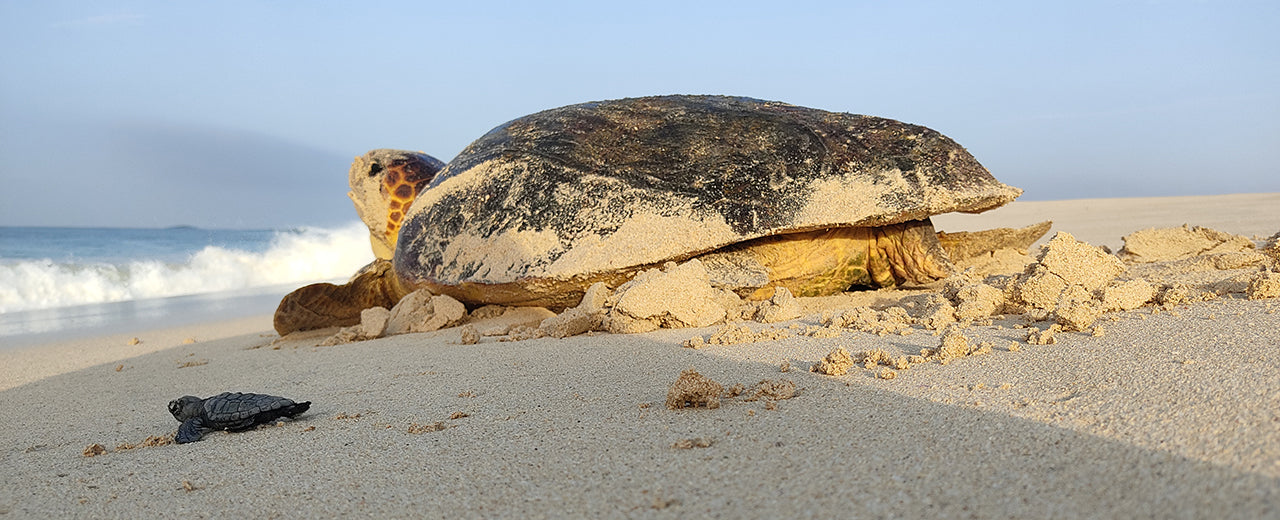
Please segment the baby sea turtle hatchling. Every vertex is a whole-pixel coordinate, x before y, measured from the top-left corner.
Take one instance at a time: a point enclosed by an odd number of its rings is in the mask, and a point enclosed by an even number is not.
[[[168,408],[175,419],[182,423],[178,430],[176,438],[176,443],[185,443],[199,441],[205,432],[214,430],[241,431],[285,417],[292,417],[309,410],[310,402],[295,403],[292,399],[261,394],[224,392],[215,396],[204,399],[193,396],[186,396],[170,401]]]
[[[390,307],[411,291],[423,288],[453,297],[470,306],[493,304],[565,308],[578,304],[588,286],[598,281],[616,287],[646,269],[697,258],[707,267],[713,285],[749,299],[766,299],[780,286],[799,296],[829,295],[857,287],[873,288],[926,284],[950,275],[954,269],[928,217],[949,212],[976,213],[1003,206],[1022,192],[998,181],[963,146],[930,128],[879,117],[841,113],[743,97],[674,95],[582,103],[524,116],[494,128],[445,165],[425,154],[379,149],[357,159],[350,170],[351,198],[371,233],[376,260],[343,285],[313,284],[284,297],[274,317],[277,333],[358,323],[363,308]]]

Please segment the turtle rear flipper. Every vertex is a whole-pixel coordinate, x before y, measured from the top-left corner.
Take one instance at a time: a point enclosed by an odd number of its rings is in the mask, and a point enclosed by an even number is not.
[[[291,418],[308,410],[311,404],[308,400],[307,402],[297,403],[272,410],[269,410],[259,413],[255,418],[257,424],[265,424],[273,422],[281,418]]]
[[[203,419],[196,417],[184,421],[180,426],[175,437],[175,440],[178,444],[200,441],[205,431],[211,430],[204,425]]]
[[[874,243],[870,250],[869,267],[876,287],[891,287],[901,285],[922,285],[946,278],[952,274],[955,270],[945,250],[940,244],[930,219],[926,219],[872,228],[874,235]]]
[[[971,258],[988,254],[1001,249],[1013,249],[1025,252],[1049,231],[1053,221],[1044,221],[1039,223],[1021,228],[999,228],[969,232],[949,232],[941,231],[937,233],[939,242],[953,262],[959,262]]]
[[[307,402],[290,404],[279,408],[269,409],[264,410],[253,415],[248,418],[242,423],[233,427],[228,427],[227,431],[240,431],[250,429],[259,425],[272,423],[281,418],[292,417],[300,414],[308,410],[311,403]]]

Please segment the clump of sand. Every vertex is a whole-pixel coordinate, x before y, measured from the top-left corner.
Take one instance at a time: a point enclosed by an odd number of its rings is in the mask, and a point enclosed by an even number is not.
[[[1280,273],[1267,271],[1258,273],[1250,282],[1247,288],[1246,293],[1249,299],[1280,298]]]
[[[1094,296],[1126,269],[1123,263],[1100,248],[1078,241],[1070,233],[1059,232],[1042,249],[1035,263],[1011,284],[1011,300],[1027,307],[1028,314],[1037,317],[1051,318],[1068,330],[1085,330],[1102,314],[1102,303]]]
[[[719,408],[720,404],[720,396],[725,388],[719,383],[703,376],[691,368],[683,371],[669,389],[666,401],[667,408],[673,409],[705,407],[710,409]]]
[[[477,309],[471,312],[465,322],[467,326],[473,327],[481,338],[490,337],[496,337],[500,341],[509,341],[516,340],[516,336],[527,335],[547,336],[541,325],[547,318],[554,317],[555,313],[543,307],[511,307],[489,305]]]
[[[674,449],[681,449],[706,448],[714,444],[714,439],[703,437],[695,437],[697,438],[684,439],[674,442],[671,447]]]
[[[1003,313],[1006,297],[1004,291],[981,282],[964,285],[957,290],[953,298],[958,304],[955,311],[955,315],[958,320],[975,320]]]
[[[332,346],[382,337],[385,333],[391,315],[390,311],[382,307],[372,307],[361,312],[361,322],[356,325],[342,328],[338,332],[322,341],[319,346]]]
[[[465,306],[457,300],[447,295],[432,295],[429,291],[421,289],[404,296],[391,310],[389,319],[385,329],[388,335],[419,332],[428,332],[451,326],[460,322],[466,314]]]
[[[937,234],[939,241],[951,260],[959,270],[981,276],[1020,271],[1032,261],[1028,253],[1029,247],[1052,228],[1052,221],[1045,221],[1019,229],[1009,228],[999,228],[973,232],[951,232],[941,231]]]
[[[970,338],[957,331],[953,330],[947,332],[942,338],[938,347],[921,353],[924,358],[937,360],[941,364],[945,365],[956,359],[971,356],[991,353],[992,347],[989,343],[975,345]]]
[[[117,444],[114,450],[116,452],[132,450],[147,447],[153,447],[169,445],[174,443],[175,434],[171,433],[163,436],[148,436],[143,441],[136,443],[122,442]],[[109,453],[109,451],[103,444],[95,443],[87,446],[81,454],[85,457],[93,457]]]
[[[611,292],[605,284],[600,281],[591,285],[586,291],[578,306],[569,309],[558,315],[547,318],[541,322],[540,326],[550,337],[561,338],[582,334],[590,331],[603,330],[604,324],[604,319],[608,312],[606,304]]]
[[[788,338],[794,336],[789,330],[769,327],[756,331],[746,325],[724,324],[705,339],[701,336],[695,336],[684,342],[683,346],[689,348],[699,348],[709,345],[730,345],[775,340]]]
[[[700,260],[695,259],[679,264],[670,262],[659,268],[645,270],[612,291],[602,282],[589,287],[580,304],[544,321],[538,327],[548,336],[560,338],[596,331],[615,333],[641,333],[663,328],[699,328],[734,320],[752,320],[763,323],[774,323],[800,318],[801,310],[796,298],[787,288],[777,287],[769,299],[758,302],[745,302],[732,291],[713,287],[707,270]]]
[[[915,365],[931,362],[945,365],[958,358],[990,354],[994,349],[994,344],[986,341],[974,344],[970,338],[962,334],[957,326],[948,329],[941,339],[937,348],[923,348],[919,354],[895,356],[880,348],[869,349],[852,355],[844,348],[840,347],[830,353],[822,360],[810,367],[811,371],[827,375],[839,376],[847,374],[850,369],[856,366],[872,371],[875,377],[888,380],[897,378],[899,371],[906,370]]]
[[[466,345],[474,345],[480,343],[481,336],[477,328],[470,323],[459,328],[459,344]]]
[[[1153,301],[1167,309],[1175,306],[1214,299],[1228,294],[1237,293],[1252,297],[1267,292],[1251,293],[1249,287],[1268,272],[1280,269],[1280,247],[1273,236],[1260,248],[1247,238],[1206,228],[1182,226],[1178,228],[1152,229],[1136,232],[1125,237],[1126,248],[1120,254],[1130,265],[1130,271],[1150,281],[1154,287]]]
[[[1032,328],[1025,339],[1026,343],[1034,345],[1051,345],[1057,342],[1056,334],[1062,330],[1061,326],[1057,324],[1053,324],[1045,329]]]
[[[1280,265],[1280,232],[1278,232],[1269,238],[1262,249],[1262,253],[1270,258],[1275,265]]]
[[[361,313],[361,320],[359,324],[341,329],[321,342],[319,346],[332,346],[406,333],[429,332],[459,324],[467,314],[465,307],[462,303],[447,295],[434,295],[423,288],[405,296],[390,310],[380,307],[365,308]]]
[[[790,290],[784,287],[779,286],[774,288],[774,293],[770,298],[754,306],[752,318],[761,323],[775,323],[799,318],[801,314],[799,304]]]
[[[830,353],[817,363],[811,366],[810,371],[833,376],[844,376],[855,364],[848,350],[843,347],[839,347]]]
[[[447,424],[442,421],[438,421],[433,423],[422,424],[414,422],[407,427],[407,433],[414,434],[430,433],[435,432],[442,431],[453,426]]]
[[[123,451],[146,447],[153,447],[169,445],[175,443],[175,434],[169,434],[161,436],[149,436],[139,443],[132,443],[124,442],[117,445],[115,451]]]
[[[823,324],[829,327],[848,328],[883,336],[893,333],[897,333],[907,328],[915,321],[905,308],[898,306],[893,306],[882,311],[878,311],[869,307],[857,307],[833,314],[823,319]]]
[[[605,319],[605,326],[610,332],[621,333],[647,332],[661,328],[705,327],[723,321],[728,314],[727,308],[737,308],[741,299],[730,291],[713,288],[706,270],[700,261],[695,259],[681,264],[668,263],[663,269],[650,269],[642,272],[618,288],[611,300],[612,305]]]
[[[1162,285],[1154,300],[1158,304],[1166,308],[1170,308],[1179,305],[1212,300],[1219,296],[1216,292],[1207,290],[1191,284],[1180,282],[1173,282]]]
[[[797,391],[795,383],[790,380],[763,380],[758,383],[748,391],[741,392],[745,395],[749,392],[744,401],[755,401],[760,400],[773,401],[789,399],[795,396]]]
[[[956,309],[953,303],[942,294],[936,293],[929,293],[902,298],[900,305],[914,318],[916,323],[929,330],[942,330],[956,321]]]
[[[1126,311],[1138,308],[1154,299],[1156,288],[1143,279],[1134,279],[1110,285],[1103,290],[1102,299],[1102,307],[1104,311]]]

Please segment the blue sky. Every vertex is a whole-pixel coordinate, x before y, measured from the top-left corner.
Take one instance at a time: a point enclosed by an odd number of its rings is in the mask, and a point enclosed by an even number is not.
[[[448,160],[469,142],[497,124],[531,112],[584,101],[669,93],[741,94],[830,110],[884,116],[933,127],[963,144],[1002,181],[1024,188],[1028,200],[1280,191],[1280,2],[1119,1],[1103,2],[514,2],[93,2],[0,0],[0,225],[271,227],[338,224],[356,218],[345,196],[346,170],[351,158],[375,147],[414,148]]]

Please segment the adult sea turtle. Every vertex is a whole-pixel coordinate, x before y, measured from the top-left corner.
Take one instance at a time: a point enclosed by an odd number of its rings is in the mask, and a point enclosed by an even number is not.
[[[536,113],[500,125],[469,145],[446,166],[421,153],[376,150],[356,160],[350,172],[353,202],[369,228],[377,259],[344,285],[316,284],[294,291],[281,302],[274,320],[278,332],[358,323],[361,309],[390,305],[419,287],[469,304],[574,306],[590,284],[602,281],[614,287],[646,268],[697,257],[708,267],[714,283],[752,299],[766,298],[780,285],[800,296],[838,293],[855,286],[878,287],[925,283],[948,276],[952,268],[928,217],[954,211],[976,213],[1004,205],[1022,192],[998,181],[972,155],[948,137],[925,127],[879,117],[833,112],[743,97],[674,95],[582,103]]]

